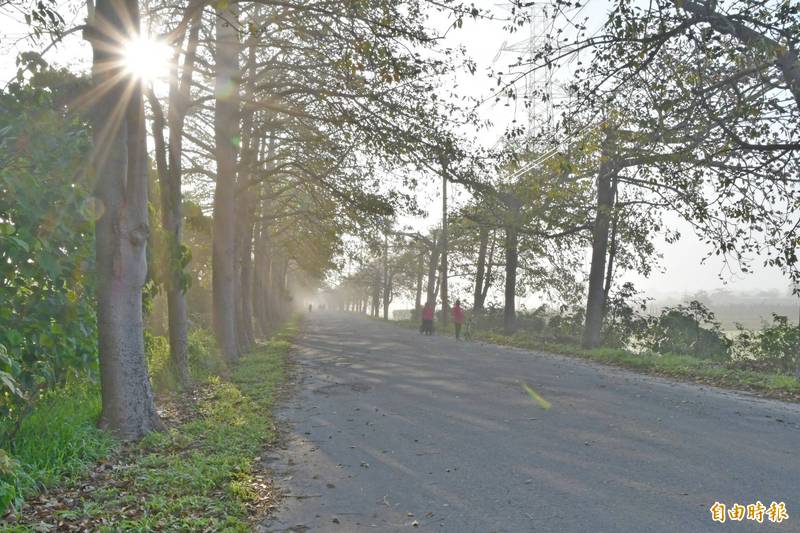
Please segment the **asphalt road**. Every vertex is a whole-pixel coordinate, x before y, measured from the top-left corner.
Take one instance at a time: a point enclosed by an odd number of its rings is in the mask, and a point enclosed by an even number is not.
[[[280,414],[286,425],[285,448],[266,458],[286,496],[278,513],[258,528],[262,531],[281,531],[586,532],[800,531],[800,406],[707,387],[670,381],[554,355],[464,342],[444,337],[423,337],[409,330],[354,315],[314,312],[306,322],[295,353],[295,382]],[[784,502],[790,518],[777,525],[768,520],[713,523],[709,509],[717,500],[728,505],[762,502],[768,507],[772,501]],[[547,411],[523,389],[525,383],[552,405]]]

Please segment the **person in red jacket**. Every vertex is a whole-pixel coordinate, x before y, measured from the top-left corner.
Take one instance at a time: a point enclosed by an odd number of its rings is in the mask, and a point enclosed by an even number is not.
[[[460,300],[456,300],[456,301],[452,309],[452,313],[453,321],[455,326],[455,330],[456,340],[459,340],[462,326],[465,320],[465,315],[463,310],[460,305]]]
[[[433,331],[433,325],[434,313],[433,308],[430,302],[426,302],[424,307],[422,311],[422,324],[420,332],[428,335],[432,335]]]

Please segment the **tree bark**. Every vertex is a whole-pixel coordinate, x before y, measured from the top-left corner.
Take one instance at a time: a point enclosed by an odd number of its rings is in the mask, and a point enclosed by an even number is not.
[[[494,265],[495,243],[496,245],[495,231],[493,230],[490,238],[491,242],[489,251],[488,258],[481,297],[482,308],[485,308],[485,304],[489,289],[493,280],[492,275]]]
[[[97,179],[96,194],[99,216],[95,226],[96,234],[97,319],[102,403],[102,411],[98,425],[125,440],[137,439],[152,430],[163,428],[155,407],[145,359],[142,308],[142,290],[147,274],[146,245],[148,235],[146,134],[141,82],[123,73],[119,55],[126,39],[134,37],[139,30],[139,10],[137,1],[118,2],[107,0],[98,0],[86,35],[93,48],[93,83],[98,95],[92,112],[94,141],[93,163]]]
[[[419,320],[422,306],[421,297],[422,299],[422,285],[424,273],[424,253],[420,253],[418,258],[417,277],[416,283],[415,306],[412,318],[414,320]]]
[[[474,286],[473,303],[473,313],[477,315],[482,313],[483,309],[483,290],[485,271],[486,254],[488,246],[489,234],[489,229],[485,224],[479,224],[479,246]]]
[[[518,263],[518,230],[515,224],[511,223],[506,226],[505,231],[505,257],[506,261],[505,270],[504,315],[504,331],[506,335],[513,334],[516,328],[515,294],[516,288],[516,279]]]
[[[436,295],[437,269],[439,261],[439,243],[435,234],[430,252],[430,260],[428,269],[428,273],[426,289],[426,301],[431,304],[431,306],[435,307]]]
[[[247,212],[243,214],[239,230],[241,235],[239,249],[239,301],[237,323],[239,327],[239,345],[243,351],[250,351],[255,343],[255,337],[253,329],[253,305],[252,301],[253,287],[253,264],[252,260],[253,244],[253,228],[252,211],[247,207]]]
[[[238,57],[239,45],[237,28],[232,25],[238,20],[238,8],[236,3],[229,3],[225,9],[217,9],[216,28],[217,39],[215,61],[216,74],[215,97],[215,134],[217,169],[217,178],[214,196],[213,219],[212,277],[214,326],[216,338],[224,357],[230,362],[235,361],[238,356],[236,318],[236,279],[235,256],[236,233],[235,200],[237,143],[239,132],[239,79]]]
[[[262,215],[256,227],[254,251],[254,267],[253,300],[254,313],[260,336],[265,339],[270,331],[268,307],[270,257],[269,233],[263,206],[264,202],[262,199],[262,206],[259,211]]]
[[[589,279],[589,286],[584,330],[582,344],[584,348],[594,348],[600,345],[603,320],[603,311],[605,307],[604,288],[604,278],[609,237],[610,221],[614,205],[614,193],[612,184],[615,176],[616,170],[612,160],[613,156],[612,152],[615,136],[612,130],[607,130],[603,146],[597,180],[597,206],[592,238],[592,256]]]
[[[604,322],[607,314],[608,303],[610,291],[612,286],[617,248],[617,239],[618,221],[619,215],[615,209],[611,220],[610,237],[610,241],[608,253],[608,258],[605,277],[603,295],[603,307],[602,318]],[[612,189],[613,205],[617,206],[617,181],[614,177],[612,181]]]
[[[448,287],[448,228],[447,205],[447,173],[448,169],[447,164],[443,164],[442,183],[442,225],[441,248],[441,283],[440,287],[441,291],[441,324],[443,329],[447,328],[449,320]]]
[[[383,274],[382,281],[383,293],[382,297],[383,309],[383,320],[388,321],[389,319],[389,306],[391,302],[392,280],[392,276],[390,272],[389,259],[388,232],[387,230],[384,235],[383,266]]]

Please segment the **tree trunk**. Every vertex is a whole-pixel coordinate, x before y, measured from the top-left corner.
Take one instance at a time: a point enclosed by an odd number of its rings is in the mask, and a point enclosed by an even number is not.
[[[605,306],[604,295],[604,278],[609,237],[610,222],[613,209],[614,193],[612,184],[614,180],[615,172],[614,166],[611,160],[612,155],[611,150],[613,143],[613,135],[612,131],[607,131],[602,152],[601,161],[597,181],[597,207],[592,239],[592,256],[589,279],[589,287],[584,330],[582,344],[584,348],[594,348],[600,345],[603,319],[603,311]]]
[[[383,320],[388,321],[389,319],[389,309],[391,301],[392,277],[390,274],[384,287],[382,302],[383,306]]]
[[[602,320],[605,321],[608,305],[609,296],[613,281],[613,278],[617,248],[617,235],[619,214],[615,210],[611,221],[610,236],[610,241],[608,253],[608,258],[605,277],[603,295],[603,305]],[[617,206],[617,181],[615,177],[612,181],[612,187],[613,205]]]
[[[245,351],[250,351],[255,343],[255,337],[253,329],[253,305],[252,301],[253,287],[253,264],[252,260],[253,242],[253,224],[250,211],[244,215],[247,219],[242,222],[240,230],[243,234],[240,243],[239,268],[240,300],[238,310],[237,325],[239,325],[240,338],[239,343]]]
[[[419,320],[422,306],[421,300],[422,296],[422,284],[424,273],[424,253],[420,253],[418,260],[417,277],[416,283],[415,306],[412,318],[414,320]]]
[[[148,238],[146,133],[141,83],[123,74],[118,55],[124,40],[139,31],[138,3],[134,0],[125,3],[99,0],[86,33],[93,47],[93,84],[97,91],[97,99],[92,113],[94,138],[93,162],[97,179],[96,196],[101,215],[95,226],[96,240],[97,320],[102,401],[102,411],[98,425],[125,440],[132,440],[162,426],[155,408],[145,358],[142,309],[142,289],[147,275],[146,244]]]
[[[377,266],[374,266],[372,276],[372,302],[371,313],[374,318],[378,318],[380,313],[380,303],[382,288],[382,280]]]
[[[508,224],[505,229],[505,254],[506,264],[505,268],[504,319],[504,331],[506,335],[513,334],[516,328],[515,296],[518,261],[518,230],[515,224]]]
[[[484,277],[484,284],[482,290],[481,299],[482,309],[485,308],[485,304],[489,289],[492,282],[492,274],[494,265],[495,243],[496,245],[495,231],[493,230],[490,238],[491,242],[486,269]]]
[[[212,275],[214,327],[218,344],[225,358],[232,363],[238,356],[236,318],[236,270],[235,266],[236,220],[235,213],[236,161],[237,142],[239,131],[239,109],[238,94],[239,80],[238,55],[239,45],[237,28],[232,25],[238,18],[238,8],[236,3],[229,3],[225,9],[217,9],[216,26],[217,41],[215,59],[216,77],[215,136],[217,168],[217,178],[214,196],[213,219],[213,246],[212,257],[213,271]]]
[[[269,288],[269,237],[266,222],[262,219],[258,223],[256,232],[254,250],[254,267],[253,300],[254,313],[260,336],[265,339],[269,333],[269,324],[267,299]]]
[[[483,288],[485,272],[486,253],[488,247],[489,231],[487,226],[482,223],[479,227],[479,246],[474,286],[473,305],[473,313],[476,315],[481,314],[483,310]]]
[[[253,281],[253,300],[254,316],[260,337],[266,339],[269,335],[270,330],[268,316],[267,296],[269,289],[270,250],[268,229],[264,214],[264,202],[263,198],[258,209],[259,217],[255,227],[254,260],[253,268],[254,272]]]
[[[437,241],[435,234],[430,252],[430,260],[428,270],[428,274],[426,290],[426,295],[427,301],[431,306],[435,307],[436,296],[437,292],[437,269],[439,261],[439,244]]]
[[[188,364],[188,318],[183,279],[183,263],[181,243],[181,168],[172,168],[167,162],[167,150],[163,133],[165,122],[161,105],[150,90],[150,100],[153,113],[153,135],[155,143],[156,164],[159,180],[161,208],[161,225],[165,235],[166,245],[166,256],[163,264],[158,267],[163,273],[164,286],[167,298],[168,316],[168,328],[171,368],[181,388],[187,388],[190,383]],[[170,145],[170,161],[174,150],[180,150],[180,143],[174,148]],[[173,134],[170,128],[170,139]]]
[[[388,321],[389,319],[389,307],[391,302],[392,280],[392,276],[390,272],[389,259],[388,230],[384,235],[383,266],[383,274],[382,281],[383,293],[382,297],[383,309],[383,320]]]
[[[286,272],[283,266],[286,264],[284,255],[282,250],[275,250],[271,259],[270,279],[269,308],[270,322],[274,324],[280,323],[283,318],[283,308],[285,304],[285,282]]]
[[[151,89],[148,93],[153,113],[153,134],[156,152],[156,163],[160,186],[161,224],[166,237],[167,256],[162,267],[168,310],[168,329],[171,366],[181,388],[187,388],[190,384],[188,361],[188,313],[185,295],[186,289],[182,240],[182,146],[185,119],[190,103],[190,88],[193,76],[200,25],[199,15],[192,20],[181,75],[178,74],[179,57],[180,53],[176,51],[172,60],[168,101],[168,112],[166,121],[160,104]],[[169,128],[169,144],[164,141],[164,128]]]
[[[447,328],[449,320],[448,287],[448,231],[447,208],[447,165],[443,165],[442,187],[442,206],[443,210],[442,215],[441,258],[441,283],[440,287],[441,291],[441,325],[443,330]]]

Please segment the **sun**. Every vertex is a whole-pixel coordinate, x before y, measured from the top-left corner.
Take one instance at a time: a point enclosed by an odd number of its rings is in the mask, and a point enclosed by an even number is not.
[[[125,69],[132,75],[145,81],[153,81],[167,76],[169,72],[169,61],[171,54],[171,48],[164,43],[147,37],[141,36],[129,42],[125,48],[124,59]]]

